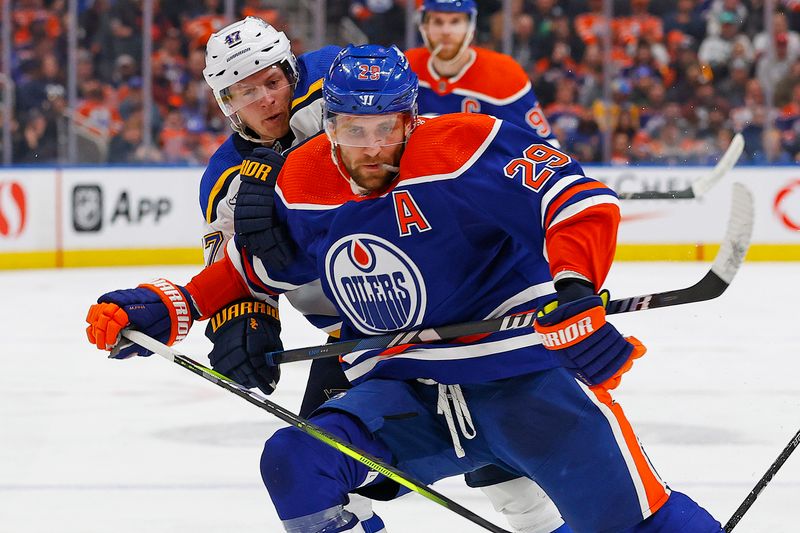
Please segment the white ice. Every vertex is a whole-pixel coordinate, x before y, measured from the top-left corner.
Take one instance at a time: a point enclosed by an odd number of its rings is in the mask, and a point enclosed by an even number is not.
[[[109,360],[85,341],[84,318],[87,308],[100,293],[161,276],[185,283],[196,267],[151,267],[143,268],[51,270],[0,272],[0,533],[158,533],[279,532],[279,522],[260,480],[258,465],[263,441],[282,424],[265,412],[158,356],[125,361]],[[724,523],[800,427],[800,328],[797,311],[800,300],[799,265],[747,263],[724,296],[709,302],[617,316],[611,321],[648,344],[649,352],[625,378],[616,396],[625,408],[658,471],[673,488],[690,494]],[[736,532],[800,532],[800,450],[782,468],[738,526]],[[477,532],[483,530],[418,495],[413,493],[393,502],[375,505],[391,532]],[[607,286],[619,297],[681,287],[693,283],[707,270],[708,264],[624,263],[615,266]],[[505,527],[479,491],[466,488],[459,478],[439,482],[434,487],[467,507]],[[308,366],[297,364],[286,369],[274,402],[298,410]],[[286,347],[319,344],[325,338],[284,307],[283,318]],[[209,347],[200,324],[178,349],[203,363]]]

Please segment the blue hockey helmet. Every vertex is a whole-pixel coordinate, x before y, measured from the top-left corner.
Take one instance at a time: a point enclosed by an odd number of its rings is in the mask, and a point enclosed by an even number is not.
[[[386,47],[375,45],[348,45],[335,58],[328,73],[323,82],[323,99],[326,113],[353,114],[379,114],[401,112],[416,114],[416,101],[418,90],[418,78],[410,68],[407,58],[396,46]]]
[[[423,14],[428,11],[447,12],[461,12],[473,15],[477,13],[477,8],[475,0],[424,0],[420,10]]]

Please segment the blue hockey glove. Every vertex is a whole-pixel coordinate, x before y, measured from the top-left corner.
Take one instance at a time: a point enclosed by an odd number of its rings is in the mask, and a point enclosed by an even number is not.
[[[285,160],[283,156],[268,148],[261,147],[255,149],[249,157],[243,161],[240,172],[241,183],[237,196],[234,214],[234,227],[239,241],[254,255],[260,259],[270,269],[281,270],[291,263],[294,257],[294,246],[286,228],[280,224],[275,213],[275,204],[274,197],[276,181]]]
[[[624,338],[614,326],[606,322],[605,306],[608,296],[607,291],[603,291],[602,295],[591,295],[560,305],[556,302],[549,303],[538,313],[534,326],[536,331],[542,335],[543,345],[558,356],[563,366],[586,384],[590,386],[602,385],[606,388],[613,388],[618,385],[622,374],[632,366],[631,360],[644,354],[647,349],[634,337]]]
[[[163,279],[158,279],[149,284],[143,284],[134,289],[117,290],[102,295],[90,309],[86,319],[89,324],[86,330],[90,342],[102,350],[111,350],[111,358],[122,359],[134,356],[148,356],[153,353],[121,337],[120,333],[123,328],[130,327],[148,335],[169,346],[183,339],[188,333],[194,319],[200,316],[187,289]]]
[[[206,335],[214,345],[209,357],[213,369],[248,388],[257,387],[268,396],[273,392],[280,378],[280,367],[267,364],[266,353],[283,349],[280,334],[281,328],[277,309],[260,301],[247,300],[232,303],[215,314],[211,319],[206,329]]]

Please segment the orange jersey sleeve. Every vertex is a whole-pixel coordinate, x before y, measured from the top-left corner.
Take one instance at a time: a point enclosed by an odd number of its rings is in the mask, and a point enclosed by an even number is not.
[[[546,246],[552,275],[554,279],[561,272],[574,272],[588,279],[593,283],[595,290],[599,290],[605,282],[613,260],[616,247],[618,226],[620,221],[620,214],[618,206],[613,204],[602,204],[587,209],[583,212],[549,228],[546,234]]]

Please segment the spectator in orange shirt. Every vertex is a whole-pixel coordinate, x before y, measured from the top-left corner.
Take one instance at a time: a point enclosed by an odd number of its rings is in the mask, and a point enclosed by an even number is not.
[[[221,0],[204,0],[203,5],[194,16],[191,16],[183,21],[183,30],[189,41],[189,47],[191,50],[198,49],[204,49],[204,46],[211,34],[221,29],[227,24],[223,12]]]
[[[81,86],[83,97],[75,112],[76,121],[90,132],[104,140],[108,140],[120,131],[122,124],[122,120],[117,110],[108,97],[108,88],[95,79],[84,80]]]
[[[609,25],[603,13],[603,0],[589,0],[588,5],[589,11],[578,15],[575,19],[574,25],[576,33],[587,45],[600,44],[605,33],[609,30]]]
[[[649,0],[631,0],[631,15],[627,17],[615,18],[612,23],[612,28],[616,36],[615,40],[630,50],[632,50],[645,35],[650,42],[663,42],[663,27],[661,19],[649,13]]]

